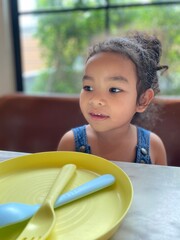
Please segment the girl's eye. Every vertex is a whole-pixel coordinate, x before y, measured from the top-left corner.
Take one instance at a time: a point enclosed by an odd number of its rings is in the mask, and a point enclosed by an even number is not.
[[[93,91],[93,88],[90,86],[83,86],[83,89],[86,91]]]
[[[110,94],[111,93],[118,93],[122,91],[121,89],[117,88],[113,88],[115,87],[109,89]]]

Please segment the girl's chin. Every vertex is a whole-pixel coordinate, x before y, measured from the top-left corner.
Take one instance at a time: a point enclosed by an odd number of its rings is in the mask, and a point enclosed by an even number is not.
[[[92,127],[90,128],[93,128],[93,130],[100,133],[101,132],[107,132],[112,130],[112,128],[107,126],[107,125],[101,123],[95,124],[91,122],[88,124]]]

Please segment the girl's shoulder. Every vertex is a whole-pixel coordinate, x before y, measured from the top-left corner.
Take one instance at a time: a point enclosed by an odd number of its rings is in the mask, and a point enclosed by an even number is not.
[[[159,136],[153,132],[151,132],[150,135],[150,153],[152,161],[156,164],[161,165],[167,165],[167,159],[165,147],[163,142]]]
[[[138,145],[142,148],[149,149],[148,151],[150,156],[151,162],[154,164],[163,165],[167,165],[167,161],[166,152],[164,145],[161,139],[158,135],[153,132],[143,128],[139,127],[137,127],[138,131]]]
[[[74,140],[74,135],[72,130],[70,130],[64,134],[60,140],[57,148],[58,151],[74,151],[75,147]]]

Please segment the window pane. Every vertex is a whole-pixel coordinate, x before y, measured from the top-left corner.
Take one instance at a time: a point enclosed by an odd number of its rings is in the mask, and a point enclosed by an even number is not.
[[[107,21],[106,9],[96,10],[67,12],[54,14],[20,15],[21,40],[23,75],[25,92],[32,92],[75,93],[79,93],[81,86],[82,71],[87,51],[89,46],[96,41],[102,40],[108,35],[122,35],[131,30],[144,30],[149,33],[156,33],[161,40],[163,47],[163,54],[161,64],[165,64],[169,65],[169,69],[164,75],[160,77],[161,89],[162,94],[180,95],[180,54],[179,50],[180,42],[179,32],[180,26],[179,18],[180,14],[180,5],[163,5],[161,6],[135,7],[117,8],[109,9],[109,20]],[[74,3],[79,1],[45,1],[58,4]],[[102,1],[87,1],[82,1],[85,4],[104,2]],[[137,0],[123,0],[121,2],[134,2]]]
[[[17,1],[18,5],[18,10],[19,12],[28,11],[33,11],[36,7],[36,0],[25,1],[23,0],[19,0]]]
[[[161,3],[170,2],[169,0],[120,0],[122,1],[118,0],[110,0],[110,2],[109,0],[110,4],[122,4],[120,5],[125,4],[135,4],[140,3],[140,4],[155,3],[159,3],[157,2]]]
[[[169,94],[173,95],[178,94],[180,95],[180,53],[179,49],[180,43],[180,34],[179,36],[180,23],[177,19],[179,18],[180,14],[180,6],[163,6],[159,7],[147,7],[146,9],[141,7],[132,8],[118,9],[111,10],[111,16],[110,14],[111,22],[111,26],[110,35],[121,35],[128,31],[135,30],[145,31],[148,33],[156,34],[162,42],[163,54],[161,60],[161,65],[169,65],[169,70],[164,75],[160,76],[160,82],[161,94]]]
[[[42,0],[27,0],[29,1],[22,0],[18,0],[19,10],[19,12],[30,11],[39,10],[58,9],[62,10],[64,9],[84,7],[94,7],[103,6],[106,4],[106,0]]]
[[[34,24],[29,24],[29,28],[27,28],[27,17],[21,17],[21,41],[23,61],[23,71],[25,92],[51,92],[74,93],[79,93],[81,88],[82,70],[84,63],[84,57],[93,38],[100,33],[104,33],[104,11],[100,11],[87,12],[76,12],[56,14],[51,14],[40,16],[38,19],[32,18]],[[26,20],[25,28],[23,28],[23,24]]]

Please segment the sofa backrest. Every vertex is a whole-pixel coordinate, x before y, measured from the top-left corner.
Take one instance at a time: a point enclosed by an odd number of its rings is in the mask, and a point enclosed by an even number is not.
[[[173,166],[180,166],[180,114],[180,98],[167,98],[163,97],[157,99],[156,102],[160,107],[159,115],[160,119],[157,123],[152,129],[156,134],[160,136],[164,143],[166,149],[167,155],[168,165]]]
[[[0,97],[0,149],[3,150],[19,151],[32,153],[36,152],[47,151],[53,151],[57,149],[58,142],[64,133],[72,128],[85,123],[85,121],[80,111],[79,106],[78,97],[58,97],[40,96],[17,94],[13,94]]]
[[[58,142],[65,132],[72,128],[86,123],[86,122],[80,111],[79,104],[79,97],[42,96],[19,94],[11,94],[11,95],[0,96],[0,150],[6,150],[32,153],[46,151],[55,151],[57,148]],[[160,116],[161,120],[154,128],[149,128],[160,136],[164,143],[167,153],[168,165],[175,166],[180,166],[180,145],[179,141],[180,131],[180,99],[176,98],[172,99],[163,97],[165,98],[158,98],[155,103],[162,107],[161,108]]]

